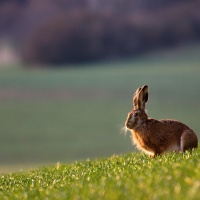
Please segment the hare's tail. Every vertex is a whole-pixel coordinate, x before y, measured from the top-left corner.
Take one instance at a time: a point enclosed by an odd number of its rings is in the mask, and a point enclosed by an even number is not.
[[[185,130],[187,131],[184,131],[181,137],[180,142],[180,149],[183,153],[184,152],[187,150],[194,149],[192,148],[197,148],[198,146],[198,139],[196,135],[193,131],[189,130]]]

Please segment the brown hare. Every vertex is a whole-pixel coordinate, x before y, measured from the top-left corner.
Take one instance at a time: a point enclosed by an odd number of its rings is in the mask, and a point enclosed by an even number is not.
[[[132,111],[128,113],[128,116],[125,125],[131,132],[133,141],[136,145],[138,149],[143,151],[151,157],[165,153],[171,151],[179,152],[183,152],[190,149],[197,148],[198,144],[198,139],[195,133],[187,126],[179,121],[166,119],[162,120],[158,120],[149,118],[148,117],[145,111],[145,104],[148,99],[148,86],[144,85],[142,88],[138,88],[135,93],[133,97],[133,101],[134,107]]]

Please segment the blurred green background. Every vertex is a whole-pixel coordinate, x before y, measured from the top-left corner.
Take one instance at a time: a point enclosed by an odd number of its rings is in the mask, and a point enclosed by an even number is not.
[[[199,121],[200,117],[199,94],[200,84],[200,1],[194,0],[189,1],[181,0],[123,0],[109,0],[105,1],[97,0],[5,0],[0,0],[0,172],[6,172],[24,169],[28,169],[43,165],[59,162],[67,163],[82,159],[90,159],[126,153],[135,150],[131,143],[130,134],[124,134],[122,130],[128,113],[132,108],[132,96],[136,89],[145,84],[149,85],[149,100],[147,107],[149,117],[158,118],[171,118],[179,120],[187,124],[199,135],[200,131]]]
[[[115,154],[120,154],[134,150],[128,133],[126,136],[121,132],[128,112],[132,109],[132,94],[140,85],[149,84],[149,100],[147,107],[149,117],[158,118],[173,118],[181,121],[187,124],[199,135],[200,131],[199,121],[200,117],[200,110],[199,101],[200,95],[199,91],[200,83],[200,46],[196,45],[183,48],[144,55],[136,59],[131,59],[124,61],[106,63],[90,64],[82,68],[78,68],[42,70],[26,70],[21,66],[14,66],[0,70],[0,132],[1,136],[0,145],[1,149],[0,153],[1,167],[2,171],[21,169],[57,162],[70,162],[75,160],[108,156]]]

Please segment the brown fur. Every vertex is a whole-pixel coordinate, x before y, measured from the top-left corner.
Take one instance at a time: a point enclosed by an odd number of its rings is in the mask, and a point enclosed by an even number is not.
[[[141,89],[140,87],[135,93],[133,98],[134,108],[128,115],[125,125],[131,132],[133,141],[136,145],[138,149],[143,151],[151,156],[159,155],[169,151],[183,152],[189,149],[197,148],[198,144],[198,139],[196,135],[189,127],[182,123],[178,121],[174,120],[166,120],[168,119],[162,120],[150,119],[145,112],[145,104],[148,99],[148,86],[144,85]]]

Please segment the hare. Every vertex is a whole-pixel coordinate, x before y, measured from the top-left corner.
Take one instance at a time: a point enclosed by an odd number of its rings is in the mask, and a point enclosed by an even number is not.
[[[198,139],[195,133],[187,126],[179,121],[166,119],[162,120],[158,120],[149,118],[148,117],[145,111],[145,105],[148,100],[148,86],[144,85],[142,88],[138,88],[135,93],[133,97],[133,101],[134,107],[132,111],[128,113],[128,116],[125,123],[126,128],[130,130],[132,134],[132,141],[136,144],[137,148],[152,157],[171,151],[180,152],[184,152],[193,148],[197,148],[198,144]]]

